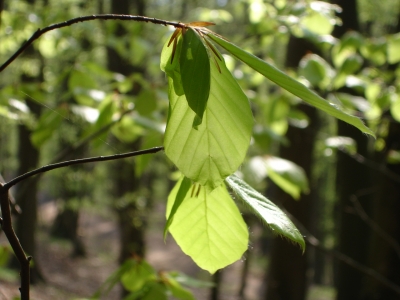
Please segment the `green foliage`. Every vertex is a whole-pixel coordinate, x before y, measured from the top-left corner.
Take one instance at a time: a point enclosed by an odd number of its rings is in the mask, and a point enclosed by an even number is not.
[[[183,251],[188,255],[202,268],[212,273],[234,262],[240,258],[247,249],[248,243],[248,235],[247,227],[240,213],[223,184],[211,191],[197,183],[192,184],[186,179],[181,179],[171,192],[168,198],[168,203],[166,217],[169,218],[175,205],[175,201],[180,201],[179,207],[171,217],[173,219],[168,228],[176,241]]]
[[[305,250],[305,243],[301,234],[295,226],[285,214],[273,203],[255,190],[235,174],[230,176],[226,180],[226,182],[233,191],[248,207],[253,213],[260,217],[262,221],[266,223],[276,234],[283,236],[300,245],[303,251]]]
[[[209,35],[209,37],[234,56],[248,65],[255,70],[280,86],[313,106],[325,112],[354,126],[363,132],[374,136],[373,131],[366,127],[360,119],[345,113],[313,92],[302,84],[266,62],[247,52],[235,45],[215,35]]]
[[[194,125],[200,125],[202,121],[204,111],[205,111],[210,92],[210,64],[206,48],[198,34],[194,30],[189,28],[183,36],[183,42],[180,57],[180,71],[183,88],[189,107],[196,113],[197,117]]]
[[[157,273],[145,260],[138,258],[133,258],[125,261],[106,281],[97,292],[93,295],[91,299],[99,299],[103,296],[107,296],[111,289],[119,282],[121,282],[125,289],[130,292],[123,300],[148,299],[148,300],[159,299],[163,299],[168,300],[170,295],[171,295],[180,300],[194,300],[193,294],[187,289],[182,286],[182,284],[199,287],[204,286],[210,286],[205,282],[201,282],[174,271],[170,272],[161,272]]]
[[[189,106],[185,94],[179,95],[175,88],[180,77],[179,64],[171,63],[172,48],[166,45],[163,50],[161,67],[167,72],[169,83],[170,112],[164,140],[165,151],[168,156],[185,176],[212,189],[218,187],[226,177],[235,172],[244,159],[249,145],[253,121],[249,101],[223,62],[219,64],[221,72],[211,63],[211,85],[209,97],[201,125],[193,127],[196,120],[196,114]]]

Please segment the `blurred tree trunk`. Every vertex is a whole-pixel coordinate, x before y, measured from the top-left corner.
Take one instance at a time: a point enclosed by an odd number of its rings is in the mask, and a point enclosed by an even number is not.
[[[308,268],[307,255],[303,255],[300,249],[289,242],[277,236],[273,241],[271,252],[269,268],[267,279],[267,291],[265,299],[272,300],[305,300],[308,282],[307,273]],[[290,126],[286,136],[290,142],[290,147],[280,147],[280,157],[290,160],[302,167],[305,171],[308,178],[311,179],[312,163],[315,138],[318,128],[316,108],[301,103],[298,108],[309,117],[310,123],[307,128],[302,129]],[[311,223],[313,204],[313,197],[311,193],[307,195],[302,195],[300,200],[296,201],[289,195],[280,189],[275,188],[272,197],[283,204],[284,207],[297,219],[308,228]],[[286,65],[291,68],[297,68],[300,59],[308,52],[315,49],[310,43],[303,39],[299,39],[291,36],[288,46]]]
[[[399,247],[400,241],[400,182],[392,179],[380,173],[375,172],[374,180],[379,187],[379,189],[374,200],[372,208],[372,219],[387,236],[385,237],[380,233],[373,231],[371,241],[368,248],[369,252],[368,259],[369,266],[394,283],[400,286],[400,251]],[[385,150],[375,155],[380,163],[391,172],[400,176],[400,164],[390,164],[386,161],[390,151],[400,151],[400,124],[389,115],[385,117],[390,121],[387,137],[385,139]],[[364,290],[363,299],[369,300],[378,299],[385,299],[389,300],[400,299],[399,295],[393,293],[372,278],[366,277],[364,283]],[[400,15],[399,13],[397,25],[390,27],[391,34],[400,32]],[[399,63],[388,67],[394,73],[399,66]]]
[[[31,264],[31,284],[43,280],[38,261],[34,259],[36,255],[36,236],[37,214],[37,202],[38,182],[34,177],[17,184],[15,198],[17,203],[21,209],[21,213],[16,220],[16,233],[23,248],[26,253],[34,258]],[[18,146],[17,159],[19,163],[18,174],[23,174],[33,169],[38,167],[39,157],[39,151],[32,143],[30,139],[32,131],[24,123],[18,126]],[[27,58],[34,58],[38,59],[38,73],[34,75],[24,73],[21,77],[21,83],[36,84],[38,89],[40,89],[40,85],[43,81],[43,70],[44,64],[41,55],[31,45],[25,52],[23,56]],[[32,100],[27,97],[26,103],[35,118],[39,118],[41,111],[41,105]],[[20,266],[14,257],[11,265],[19,269]],[[28,0],[27,3],[31,5],[35,5],[35,0]]]
[[[374,199],[373,208],[373,222],[379,226],[389,237],[386,237],[374,231],[368,248],[369,256],[369,266],[394,283],[400,286],[400,254],[399,250],[400,232],[400,183],[381,174],[375,176],[376,184],[378,184],[379,190]],[[388,135],[386,139],[386,147],[384,152],[382,164],[386,166],[388,170],[400,176],[400,164],[387,164],[386,159],[389,151],[400,151],[400,124],[392,120],[390,123]],[[361,298],[370,300],[379,299],[392,300],[399,299],[400,296],[387,288],[372,278],[366,277],[363,283],[364,293]]]
[[[16,233],[23,248],[26,253],[34,258],[34,262],[31,267],[31,282],[34,283],[43,278],[39,271],[38,262],[35,258],[36,252],[36,235],[37,213],[37,203],[38,181],[34,178],[30,178],[18,184],[16,188],[15,199],[21,210],[21,213],[18,217],[16,223]],[[32,131],[23,123],[18,126],[18,144],[17,159],[19,163],[17,174],[23,174],[38,167],[39,157],[39,151],[32,143],[30,139]],[[31,112],[37,119],[41,114],[41,106],[28,98],[26,102]],[[37,77],[22,76],[21,82],[26,83],[38,83],[42,82],[42,73]],[[15,260],[11,264],[19,269],[19,263]],[[33,54],[33,48],[26,54]]]
[[[79,221],[79,208],[87,190],[86,185],[87,176],[91,176],[86,172],[87,166],[85,165],[74,165],[59,171],[61,174],[58,179],[57,188],[58,198],[62,200],[62,207],[59,211],[53,223],[51,230],[51,235],[58,238],[66,239],[72,242],[73,248],[71,255],[74,257],[82,257],[86,256],[86,250],[83,241],[78,235]],[[87,156],[87,152],[85,148],[82,148],[78,151],[74,151],[73,155],[68,156],[68,160],[83,158]],[[61,134],[60,149],[66,149],[71,146],[71,141],[64,140]],[[76,127],[73,124],[72,127]]]
[[[139,208],[138,199],[139,178],[135,177],[135,165],[133,159],[127,159],[125,160],[119,160],[113,163],[110,177],[114,181],[113,194],[116,198],[114,206],[118,215],[119,228],[120,234],[120,247],[119,262],[122,264],[126,259],[134,257],[144,257],[145,253],[145,246],[144,231],[146,223],[143,214],[143,207]],[[137,66],[133,66],[116,52],[113,48],[107,48],[108,63],[108,67],[111,71],[120,73],[127,76],[133,73],[144,73],[144,69]],[[112,0],[111,5],[111,13],[120,14],[126,14],[145,15],[145,2],[141,0],[133,2],[122,0]],[[121,149],[120,145],[117,147],[121,150],[131,151],[138,150],[140,145],[140,140],[128,145],[125,145],[125,149]],[[119,23],[114,34],[122,38],[127,36],[126,31]],[[130,93],[136,95],[140,92],[141,86],[135,83]],[[123,295],[127,295],[127,291],[123,291]]]
[[[356,161],[345,153],[339,151],[337,155],[337,177],[336,181],[338,201],[338,250],[348,256],[362,264],[366,264],[367,260],[367,252],[368,242],[370,235],[370,230],[366,225],[354,211],[351,198],[357,195],[363,194],[364,196],[359,199],[367,213],[370,213],[371,198],[367,191],[371,187],[370,169]],[[361,299],[362,281],[362,274],[358,271],[344,263],[338,262],[336,270],[335,283],[338,299]],[[335,37],[340,37],[348,31],[353,30],[359,31],[358,13],[356,0],[336,0],[332,2],[341,6],[343,10],[340,16],[343,22],[343,26],[337,26],[333,33]],[[338,120],[338,135],[352,138],[356,142],[357,148],[357,152],[363,156],[368,157],[368,138],[357,129],[350,125]]]

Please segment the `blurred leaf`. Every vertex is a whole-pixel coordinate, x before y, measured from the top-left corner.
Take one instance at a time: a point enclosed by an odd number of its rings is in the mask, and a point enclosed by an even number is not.
[[[144,89],[138,96],[135,102],[135,108],[139,113],[140,114],[144,116],[151,114],[153,111],[157,109],[157,104],[156,93],[152,90],[148,89]]]
[[[295,199],[299,199],[301,191],[308,194],[309,190],[307,177],[304,171],[301,167],[290,161],[280,158],[272,156],[264,157],[265,165],[266,163],[268,177],[283,190],[289,194]]]
[[[112,127],[112,133],[121,141],[127,143],[131,143],[138,139],[143,133],[143,128],[135,123],[134,119],[130,116],[129,115],[125,115],[121,120]]]
[[[323,35],[330,34],[332,31],[334,26],[331,21],[330,18],[320,13],[316,12],[312,12],[306,15],[306,17],[302,18],[301,23],[307,30],[315,34],[319,35]]]
[[[355,74],[361,67],[363,63],[363,60],[361,56],[357,54],[353,54],[353,55],[348,56],[344,61],[339,70],[339,73],[349,75],[351,74]]]
[[[313,92],[302,84],[282,72],[266,62],[245,51],[237,46],[214,35],[209,35],[213,40],[229,52],[258,72],[259,72],[269,79],[288,91],[302,99],[306,102],[327,113],[341,120],[354,126],[365,133],[375,136],[372,130],[365,126],[362,121],[358,118],[347,114]]]
[[[248,243],[248,232],[247,227],[238,209],[223,184],[211,191],[204,187],[198,184],[192,184],[188,190],[179,188],[184,183],[181,179],[169,195],[166,216],[168,220],[176,201],[181,201],[181,195],[185,197],[173,217],[169,230],[183,252],[190,256],[198,266],[212,273],[240,259],[243,254],[247,249]]]
[[[338,137],[332,137],[325,140],[326,147],[338,149],[336,148],[342,149],[351,154],[353,154],[357,153],[357,149],[355,141],[352,138],[340,136],[336,136]]]
[[[129,265],[131,267],[125,270],[124,274],[121,277],[121,282],[125,289],[132,292],[141,290],[145,284],[149,281],[156,280],[156,274],[154,270],[146,261],[142,260],[131,260],[134,262]]]
[[[59,126],[65,117],[67,111],[63,108],[57,108],[52,110],[48,110],[41,115],[37,125],[31,136],[31,140],[35,147],[39,148],[51,137],[54,132]]]
[[[210,89],[210,63],[207,50],[200,37],[193,29],[189,28],[183,36],[182,51],[179,58],[180,60],[180,69],[182,84],[189,107],[195,112],[198,117],[198,121],[195,125],[201,124],[206,106],[209,99]]]
[[[387,155],[387,160],[386,158],[387,163],[392,164],[400,164],[400,151],[392,150],[390,150]]]
[[[394,64],[400,62],[400,33],[393,35],[388,38],[388,50],[387,48],[388,54],[388,61],[390,64]]]
[[[170,113],[164,140],[165,152],[168,157],[179,169],[185,176],[201,184],[213,188],[219,187],[224,178],[235,172],[244,159],[250,142],[253,119],[249,101],[223,62],[219,62],[221,73],[214,64],[211,64],[211,88],[208,102],[202,124],[193,129],[193,125],[196,115],[188,105],[185,95],[179,96],[175,90],[175,80],[180,73],[171,69],[170,59],[166,58],[166,49],[165,47],[163,60],[167,59],[167,63],[164,68],[169,70],[167,74],[175,74],[174,79],[169,76],[169,87]]]
[[[171,276],[178,282],[186,286],[197,288],[209,288],[215,286],[214,282],[199,280],[191,277],[182,272],[172,271],[173,272],[169,272],[169,276]]]
[[[300,75],[304,76],[314,87],[319,87],[323,89],[329,85],[331,77],[333,77],[332,71],[328,63],[324,59],[317,55],[313,54],[309,54],[302,58],[299,64],[299,71]]]
[[[396,94],[394,94],[391,98],[391,104],[390,111],[393,118],[398,122],[400,122],[400,97]]]
[[[173,296],[178,299],[185,300],[195,300],[194,296],[193,296],[192,292],[191,292],[183,287],[175,278],[168,273],[162,273],[161,275],[162,281],[163,281],[167,289],[171,291]]]
[[[387,55],[387,40],[384,38],[379,38],[381,39],[370,40],[364,43],[361,48],[360,50],[362,55],[367,59],[376,65],[379,66],[383,65],[387,60],[386,53]]]
[[[244,201],[244,202],[254,214],[260,217],[275,233],[287,238],[300,245],[300,246],[304,253],[305,247],[305,243],[301,234],[288,217],[273,203],[255,190],[236,175],[234,173],[225,180],[228,185],[238,197]]]

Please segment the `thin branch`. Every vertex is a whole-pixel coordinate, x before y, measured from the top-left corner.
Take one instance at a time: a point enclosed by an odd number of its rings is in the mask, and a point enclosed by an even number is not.
[[[352,195],[350,198],[353,204],[355,210],[358,216],[374,231],[393,248],[399,258],[400,258],[400,244],[391,236],[378,225],[375,221],[370,218],[363,208],[356,195]]]
[[[23,180],[38,174],[52,170],[68,166],[93,162],[106,161],[119,159],[147,154],[156,153],[164,149],[164,147],[156,147],[148,149],[142,150],[125,153],[112,155],[108,156],[102,156],[87,158],[73,160],[52,164],[47,165],[31,171],[17,177],[3,185],[0,189],[0,193],[1,191],[10,189],[14,185]]]
[[[386,165],[378,163],[365,157],[358,153],[353,154],[348,151],[343,147],[338,147],[338,150],[347,155],[356,161],[361,164],[363,164],[372,169],[381,173],[386,176],[390,179],[396,182],[400,183],[400,176],[396,173],[387,168]]]
[[[89,21],[94,20],[121,20],[126,21],[147,22],[168,26],[168,25],[173,26],[176,28],[182,28],[186,26],[185,24],[179,22],[175,22],[141,16],[124,15],[114,14],[104,14],[100,15],[95,15],[85,16],[74,18],[64,22],[54,24],[38,30],[25,42],[21,46],[7,61],[0,66],[0,73],[9,65],[20,55],[37,39],[46,32],[57,29],[70,26],[77,23]]]
[[[12,224],[10,204],[9,193],[9,188],[5,188],[4,184],[0,183],[0,203],[2,215],[1,223],[2,229],[6,236],[21,266],[21,270],[20,274],[21,280],[21,289],[20,287],[21,300],[29,300],[30,276],[30,262],[31,258],[26,256],[22,247],[14,231]]]
[[[363,273],[373,278],[380,283],[385,286],[389,289],[400,295],[400,286],[393,282],[389,280],[385,277],[373,269],[366,266],[360,263],[348,256],[336,250],[328,248],[322,245],[318,239],[314,236],[311,233],[305,226],[294,217],[288,211],[281,207],[282,210],[288,215],[303,234],[308,244],[325,253],[325,254],[337,259]]]

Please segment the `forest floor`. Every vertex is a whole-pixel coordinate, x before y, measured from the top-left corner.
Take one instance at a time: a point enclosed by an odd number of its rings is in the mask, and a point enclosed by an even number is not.
[[[39,216],[38,251],[36,259],[47,282],[38,284],[32,286],[31,296],[32,300],[74,300],[88,298],[93,295],[117,267],[116,263],[118,254],[119,236],[117,228],[117,223],[111,214],[88,211],[82,211],[80,218],[80,228],[79,233],[84,241],[88,255],[84,258],[75,258],[71,257],[72,248],[70,243],[65,241],[52,239],[48,234],[50,226],[57,212],[54,202],[50,202],[40,206]],[[164,243],[162,233],[164,222],[164,209],[161,204],[156,206],[150,218],[151,222],[146,233],[147,251],[147,260],[155,269],[168,271],[177,270],[197,279],[211,281],[210,275],[196,266],[189,257],[183,254],[171,237]],[[244,264],[244,259],[226,268],[222,273],[221,300],[239,300],[238,294],[241,274]],[[264,266],[258,262],[250,262],[250,271],[247,279],[246,300],[259,299],[262,286],[262,279]],[[18,285],[18,277],[14,281],[0,280],[0,300],[9,300],[19,296]],[[191,289],[198,300],[209,299],[209,289]],[[101,299],[120,299],[120,288],[118,284],[112,291]],[[0,244],[7,244],[3,234],[0,238]],[[255,251],[252,247],[251,251]]]

